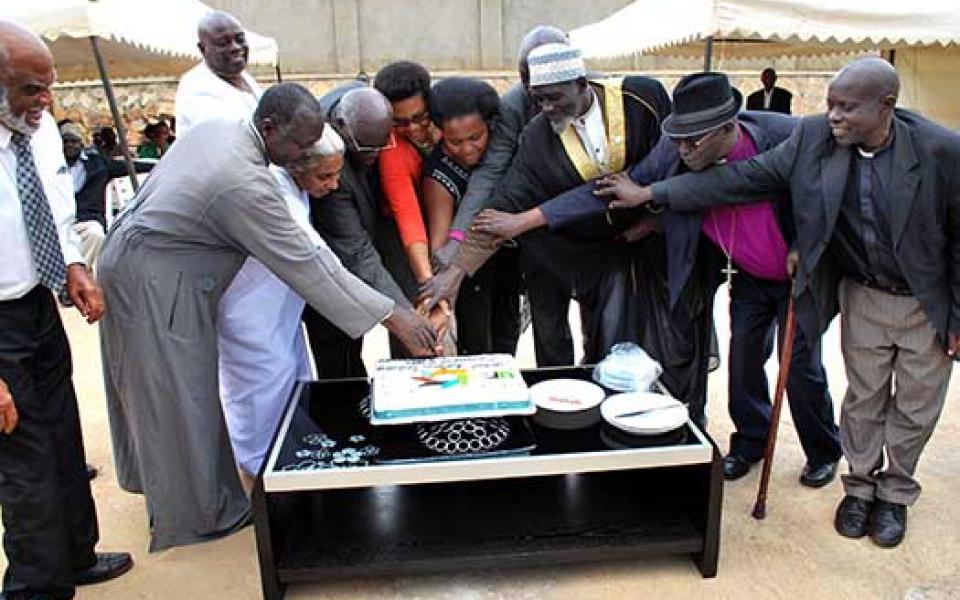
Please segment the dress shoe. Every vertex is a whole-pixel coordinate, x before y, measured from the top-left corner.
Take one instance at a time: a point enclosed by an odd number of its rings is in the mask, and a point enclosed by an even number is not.
[[[838,462],[830,462],[819,464],[808,462],[804,467],[798,480],[802,485],[813,488],[819,488],[824,486],[831,482],[835,477],[837,472]]]
[[[734,453],[730,453],[724,457],[722,463],[723,475],[726,480],[735,480],[741,478],[749,472],[753,463]]]
[[[907,509],[905,505],[878,500],[870,514],[868,526],[871,539],[877,545],[886,548],[898,546],[905,536],[906,527]]]
[[[856,497],[847,494],[838,506],[835,517],[835,529],[840,535],[850,538],[859,538],[865,535],[868,529],[868,522],[873,502]]]
[[[84,570],[76,572],[74,576],[74,583],[79,586],[100,583],[113,579],[122,575],[131,569],[133,565],[133,561],[132,556],[128,553],[96,553],[96,563],[92,566]]]
[[[89,463],[85,463],[85,472],[88,480],[92,480],[96,478],[98,474],[98,469]]]

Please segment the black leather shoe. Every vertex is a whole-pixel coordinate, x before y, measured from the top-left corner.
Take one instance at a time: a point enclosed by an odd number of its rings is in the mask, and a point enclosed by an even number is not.
[[[868,529],[868,522],[873,502],[856,497],[847,494],[838,506],[835,517],[835,529],[840,535],[850,538],[859,538],[864,536]]]
[[[819,488],[824,486],[833,481],[836,475],[838,466],[838,462],[831,462],[820,464],[819,465],[808,462],[804,467],[798,480],[802,485],[813,488]]]
[[[724,478],[727,480],[735,480],[741,478],[749,472],[753,463],[734,453],[730,453],[723,458],[722,465]]]
[[[113,579],[122,575],[131,569],[133,565],[133,561],[132,556],[128,553],[96,553],[96,563],[92,566],[84,570],[76,572],[74,576],[74,583],[79,586],[100,583]]]
[[[98,474],[98,469],[92,465],[86,462],[85,467],[86,476],[88,480],[92,480],[96,478]]]
[[[905,505],[878,500],[870,514],[868,526],[871,539],[877,545],[886,548],[892,548],[900,544],[905,535],[906,527],[907,509]]]

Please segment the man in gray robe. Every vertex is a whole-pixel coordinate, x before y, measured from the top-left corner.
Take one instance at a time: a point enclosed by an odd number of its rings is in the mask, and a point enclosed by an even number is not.
[[[101,329],[107,399],[120,487],[145,494],[151,529],[150,551],[219,538],[249,523],[249,503],[240,483],[218,399],[216,317],[220,298],[247,256],[254,256],[331,321],[355,338],[381,322],[416,354],[429,354],[437,341],[427,321],[365,285],[340,266],[328,251],[315,247],[290,214],[267,164],[285,166],[299,160],[324,130],[320,106],[303,86],[283,83],[265,92],[251,121],[213,120],[198,125],[172,147],[128,210],[118,220],[105,242],[99,272],[110,312]]]

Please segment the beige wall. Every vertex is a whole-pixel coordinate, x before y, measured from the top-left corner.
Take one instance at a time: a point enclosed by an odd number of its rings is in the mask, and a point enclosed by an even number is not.
[[[567,30],[605,17],[628,4],[630,0],[272,0],[208,0],[209,5],[232,12],[248,27],[260,33],[274,37],[280,42],[281,70],[291,73],[356,73],[361,69],[372,73],[385,63],[401,58],[418,61],[432,69],[479,70],[515,69],[516,50],[523,35],[534,25],[549,23]],[[633,64],[629,58],[619,62],[624,69]]]
[[[898,50],[895,55],[895,64],[902,80],[902,85],[899,105],[916,110],[935,121],[953,129],[960,127],[960,49],[955,46],[947,48],[938,47]]]

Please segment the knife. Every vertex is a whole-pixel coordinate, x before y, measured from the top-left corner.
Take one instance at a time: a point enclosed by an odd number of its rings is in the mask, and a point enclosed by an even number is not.
[[[634,417],[657,411],[667,409],[679,407],[685,407],[688,405],[684,403],[685,404],[676,404],[664,405],[640,410],[616,415],[613,417],[618,419],[625,418]]]

